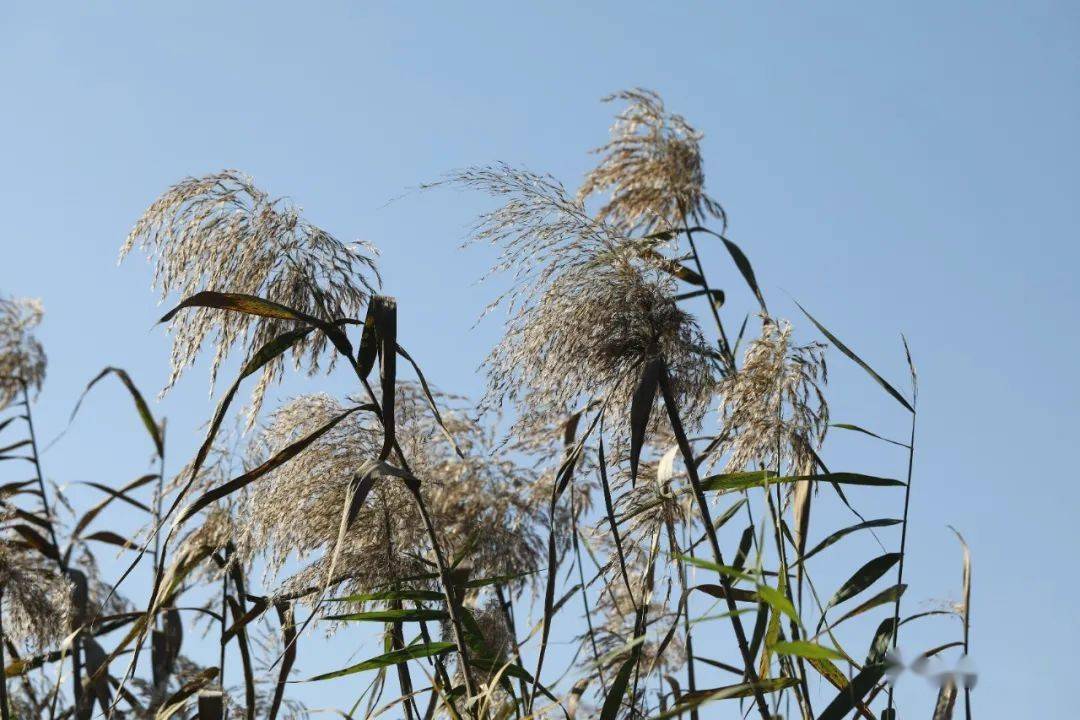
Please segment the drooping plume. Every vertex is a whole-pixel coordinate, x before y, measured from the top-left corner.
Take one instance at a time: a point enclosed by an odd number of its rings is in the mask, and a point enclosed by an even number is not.
[[[72,613],[71,598],[72,584],[55,572],[55,567],[35,552],[16,547],[5,541],[0,541],[0,587],[5,637],[34,650],[47,647],[58,642],[69,633]]]
[[[506,302],[510,313],[505,335],[486,361],[489,383],[485,406],[496,406],[506,399],[514,402],[523,421],[562,416],[593,399],[606,399],[613,418],[625,418],[641,367],[656,356],[664,357],[688,422],[699,420],[708,403],[713,380],[705,343],[694,317],[676,306],[674,281],[642,258],[636,241],[620,236],[612,226],[590,218],[581,202],[569,197],[557,180],[501,166],[466,170],[450,180],[507,199],[501,207],[480,217],[472,239],[500,245],[502,252],[494,270],[512,273],[514,286],[494,304]]]
[[[475,577],[526,572],[537,569],[541,544],[539,530],[546,521],[536,510],[534,473],[493,452],[488,434],[463,414],[451,411],[443,419],[467,458],[459,458],[431,416],[419,387],[401,383],[397,400],[397,439],[420,486],[444,551],[451,556],[469,546],[468,562]],[[238,543],[242,557],[265,556],[271,572],[281,569],[292,553],[304,560],[318,554],[316,561],[284,583],[284,594],[321,586],[326,580],[330,551],[336,542],[350,482],[359,470],[379,456],[383,436],[378,422],[369,413],[357,413],[345,419],[285,465],[264,478],[240,510],[246,521]],[[334,573],[349,592],[369,591],[431,570],[420,554],[428,542],[414,499],[399,478],[383,477],[375,483],[340,548]],[[295,398],[272,415],[252,452],[262,457],[305,435],[345,410],[341,404],[327,395],[312,395]]]
[[[243,174],[230,170],[179,182],[154,202],[134,225],[121,251],[122,260],[137,243],[155,263],[154,287],[160,290],[163,299],[172,293],[185,298],[204,290],[254,295],[325,320],[356,316],[379,280],[371,247],[362,243],[345,244],[300,216],[300,210],[284,199],[272,199]],[[176,316],[168,326],[174,337],[171,375],[167,389],[193,363],[204,341],[211,336],[215,350],[210,379],[238,342],[248,355],[285,331],[293,329],[293,321],[199,307]],[[330,348],[324,334],[312,333],[292,349],[297,366],[304,364],[313,374]],[[253,395],[253,411],[257,409],[270,382],[280,379],[284,360],[282,356],[266,365]]]
[[[7,407],[21,390],[21,382],[25,383],[28,388],[35,391],[39,390],[44,380],[47,362],[43,347],[33,334],[34,328],[39,325],[44,315],[43,306],[39,300],[26,298],[10,298],[0,297],[0,409]]]
[[[825,345],[816,342],[805,345],[793,345],[791,337],[793,328],[789,322],[763,318],[762,335],[749,344],[740,371],[722,382],[720,392],[723,399],[723,436],[727,439],[720,449],[730,452],[727,464],[728,471],[765,469],[809,475],[814,469],[813,450],[824,440],[829,418],[828,406],[821,388],[828,379],[824,355]]]
[[[688,221],[699,223],[711,216],[725,220],[722,207],[705,193],[703,163],[699,144],[702,137],[682,116],[668,112],[658,94],[649,90],[635,89],[609,95],[604,101],[625,101],[629,105],[617,115],[612,129],[610,142],[595,151],[602,156],[600,164],[588,173],[578,195],[580,201],[596,193],[608,193],[610,198],[599,211],[599,217],[626,233],[679,227]]]

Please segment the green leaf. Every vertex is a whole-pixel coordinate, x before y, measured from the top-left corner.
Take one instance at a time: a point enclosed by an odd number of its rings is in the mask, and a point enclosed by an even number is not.
[[[247,294],[202,291],[185,299],[160,319],[159,323],[170,321],[180,310],[193,307],[215,308],[263,317],[297,321],[322,331],[342,354],[352,359],[352,349],[348,338],[337,324],[310,315],[275,302]]]
[[[866,429],[856,425],[844,423],[835,423],[830,425],[830,427],[858,432],[875,438],[891,444],[906,448],[910,447],[907,444],[892,440],[884,437]]]
[[[410,356],[399,343],[397,349],[398,354],[410,363],[420,383],[423,392],[438,425],[455,452],[461,459],[465,459],[465,455],[457,444],[455,439],[446,426],[436,403],[429,385],[417,362]]]
[[[362,612],[340,615],[326,616],[324,620],[347,621],[407,622],[434,621],[446,620],[449,616],[446,611],[440,610],[422,609],[392,609]]]
[[[635,485],[637,476],[640,457],[658,385],[661,363],[660,359],[653,359],[643,367],[638,384],[633,395],[630,413],[630,429],[631,433],[630,456],[631,482]]]
[[[396,383],[397,333],[397,302],[393,297],[379,296],[381,300],[378,309],[377,319],[379,346],[382,424],[384,433],[384,440],[379,459],[384,460],[388,458],[396,441],[395,423],[396,419],[395,407]]]
[[[855,608],[846,613],[837,620],[831,623],[829,627],[833,629],[843,622],[851,618],[859,615],[867,611],[885,604],[894,603],[903,593],[906,589],[906,583],[889,587],[879,593],[870,599],[862,603]]]
[[[638,248],[640,256],[672,276],[689,284],[703,286],[705,281],[698,273],[650,248]]]
[[[844,485],[851,485],[881,487],[902,487],[906,485],[903,481],[892,479],[847,472],[834,472],[822,474],[776,478],[770,483],[782,483],[807,481],[812,482],[826,482]]]
[[[136,479],[119,490],[115,490],[105,485],[94,483],[84,483],[90,486],[105,492],[108,496],[87,511],[77,523],[72,533],[76,537],[113,501],[119,499],[146,512],[151,512],[147,506],[126,494],[130,491],[136,489],[158,478],[158,474],[148,474]]]
[[[903,481],[854,473],[842,472],[800,476],[791,476],[777,477],[772,471],[752,471],[711,476],[702,480],[703,489],[709,491],[728,492],[745,490],[761,486],[767,481],[769,485],[778,484],[788,484],[798,482],[826,482],[838,484],[880,487],[896,487],[905,485]]]
[[[707,477],[701,480],[702,489],[708,491],[730,492],[736,490],[743,490],[762,486],[767,479],[776,478],[776,473],[769,471],[750,471],[720,474]]]
[[[747,257],[736,244],[724,237],[720,237],[740,272],[751,289],[759,303],[763,312],[768,313],[765,301],[759,287],[752,267]]]
[[[944,682],[940,689],[936,702],[932,720],[952,720],[955,703],[957,696],[957,685],[951,678]]]
[[[722,585],[712,584],[703,584],[692,587],[691,589],[703,592],[715,598],[722,599],[726,598],[729,594]],[[750,602],[757,602],[759,598],[755,592],[743,589],[731,587],[730,591],[730,595],[735,601]]]
[[[876,631],[866,658],[864,665],[869,666],[884,663],[895,632],[896,624],[894,618],[889,618],[881,622]]]
[[[237,491],[290,460],[348,416],[359,410],[370,409],[370,406],[364,405],[351,408],[336,416],[319,428],[305,437],[291,444],[255,468],[205,493],[197,499],[178,516],[175,524],[178,526],[208,505]]]
[[[760,680],[756,683],[741,683],[734,685],[706,690],[684,693],[682,701],[664,713],[654,716],[650,720],[666,720],[686,713],[691,709],[712,701],[735,698],[743,698],[752,697],[756,692],[769,693],[780,691],[797,685],[799,681],[795,678],[783,677],[779,678]]]
[[[337,598],[328,598],[329,602],[339,602],[360,603],[374,601],[443,601],[445,597],[442,592],[423,590],[389,590],[379,592],[355,594]]]
[[[373,368],[376,359],[379,344],[377,323],[379,314],[379,307],[382,301],[382,296],[375,295],[369,301],[357,354],[357,374],[362,378],[366,379]]]
[[[811,657],[806,657],[807,662],[813,667],[829,682],[838,690],[844,689],[848,683],[847,677],[840,671],[838,667],[827,658]]]
[[[702,290],[698,290],[679,294],[674,297],[676,301],[686,300],[706,295],[710,295],[710,299],[718,309],[725,303],[725,295],[723,290],[714,289],[710,291]]]
[[[826,609],[833,607],[865,590],[883,575],[898,562],[901,556],[899,553],[886,553],[868,562],[856,571],[841,587],[827,603]]]
[[[164,453],[164,443],[160,428],[154,419],[147,403],[127,372],[120,368],[110,366],[105,368],[89,382],[77,402],[70,416],[69,423],[74,419],[85,397],[96,384],[109,374],[114,374],[122,383],[131,395],[137,411],[144,425],[154,444],[158,457]]]
[[[85,536],[81,539],[86,540],[93,540],[114,545],[131,550],[139,550],[138,544],[131,541],[114,532],[105,530],[107,531],[98,531]]]
[[[0,454],[6,454],[13,450],[24,447],[32,445],[32,441],[28,439],[22,440],[0,448]]]
[[[385,653],[349,667],[329,673],[316,676],[302,682],[311,682],[325,680],[344,676],[360,672],[388,667],[405,661],[444,654],[457,648],[454,643],[440,642],[432,642],[413,645],[406,648]]]
[[[714,529],[718,530],[724,525],[741,509],[743,505],[747,503],[747,499],[745,497],[739,499],[714,520],[713,525]]]
[[[772,644],[772,652],[779,654],[795,656],[809,659],[846,660],[845,656],[833,649],[808,641],[783,641]]]
[[[877,684],[883,676],[885,671],[885,664],[866,665],[851,681],[844,689],[840,690],[834,699],[819,716],[817,720],[843,720],[865,697]]]
[[[317,325],[317,320],[311,316],[278,303],[247,294],[201,291],[187,298],[160,318],[158,324],[170,321],[180,311],[187,308],[198,307],[221,309],[257,316],[305,322]]]
[[[737,580],[756,581],[756,576],[750,573],[745,572],[738,568],[724,565],[718,565],[717,563],[700,558],[693,557],[685,555],[672,555],[677,558],[691,565],[719,573]]]
[[[614,681],[609,689],[600,713],[600,720],[615,720],[619,713],[623,699],[626,694],[630,677],[638,658],[638,650],[636,646],[628,659],[624,661],[618,672]]]
[[[775,610],[786,615],[797,624],[801,626],[801,621],[791,601],[780,591],[767,585],[759,584],[757,588],[757,592],[758,596]]]
[[[219,671],[215,666],[201,671],[190,681],[184,685],[165,701],[155,715],[155,720],[167,720],[175,715],[183,709],[189,699],[193,695],[217,676]]]

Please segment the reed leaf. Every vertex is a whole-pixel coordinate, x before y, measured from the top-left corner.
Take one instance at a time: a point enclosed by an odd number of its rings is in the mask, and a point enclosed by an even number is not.
[[[843,584],[826,604],[826,609],[833,607],[862,592],[882,576],[900,560],[900,553],[887,553],[869,561],[861,567]]]
[[[796,301],[796,304],[805,315],[833,345],[870,375],[882,388],[910,412],[915,413],[913,406],[895,388],[811,315],[803,306]]]
[[[404,661],[441,655],[456,649],[455,643],[439,642],[413,644],[401,650],[388,652],[340,670],[318,675],[301,682],[313,682],[336,678],[361,672],[389,667]]]

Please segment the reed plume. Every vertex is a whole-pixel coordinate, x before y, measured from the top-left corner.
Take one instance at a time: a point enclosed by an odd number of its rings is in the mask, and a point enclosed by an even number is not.
[[[613,226],[590,218],[580,200],[570,198],[557,180],[502,166],[464,170],[450,180],[507,199],[501,207],[480,217],[471,239],[501,245],[502,252],[491,272],[510,271],[514,286],[492,304],[506,303],[510,312],[504,336],[485,361],[489,384],[483,407],[495,407],[511,399],[519,413],[518,426],[564,416],[593,399],[604,398],[614,418],[625,419],[641,367],[657,356],[665,357],[672,375],[674,388],[690,423],[696,422],[706,410],[715,383],[705,343],[695,318],[677,307],[672,279],[640,257],[638,242],[618,235]]]
[[[120,252],[121,260],[138,244],[155,265],[153,287],[161,291],[162,300],[174,292],[185,298],[203,290],[254,295],[325,320],[355,317],[380,279],[373,259],[374,249],[365,243],[346,244],[302,217],[299,209],[283,198],[273,199],[253,184],[252,179],[232,169],[197,178],[188,178],[171,187],[148,208],[134,226]],[[171,375],[165,390],[171,387],[192,363],[208,336],[214,345],[211,385],[220,366],[238,342],[250,353],[295,325],[293,321],[201,307],[174,318],[168,326],[174,338]],[[292,354],[297,369],[304,365],[314,375],[329,351],[331,367],[335,356],[324,333],[312,333],[293,347]],[[268,385],[282,377],[284,356],[267,363],[252,394],[251,418],[257,412]]]
[[[43,306],[39,300],[27,298],[7,298],[0,296],[0,409],[7,407],[22,389],[23,382],[29,390],[39,391],[45,378],[47,360],[43,347],[33,334],[34,329],[40,324],[44,314]]]
[[[541,544],[537,529],[543,521],[532,502],[536,481],[535,474],[492,452],[489,434],[462,413],[449,413],[443,418],[466,458],[459,457],[431,416],[419,387],[401,383],[396,404],[398,442],[410,462],[445,552],[450,555],[470,547],[469,562],[475,576],[514,574],[536,570]],[[353,475],[379,457],[383,430],[370,416],[357,413],[344,420],[285,465],[268,475],[242,505],[241,514],[248,519],[237,541],[241,557],[265,556],[270,573],[277,573],[293,553],[303,560],[334,547]],[[333,584],[352,592],[366,592],[433,571],[429,561],[421,554],[428,540],[413,497],[400,479],[385,477],[376,482],[340,547]],[[340,402],[324,394],[298,397],[272,414],[253,450],[256,455],[268,453],[307,433],[344,411]],[[331,559],[326,554],[284,582],[281,594],[300,593],[324,584]]]
[[[56,644],[68,634],[73,613],[71,601],[72,584],[56,571],[56,567],[37,553],[20,548],[7,541],[0,541],[0,591],[2,595],[3,635],[13,642],[35,650]]]
[[[793,328],[790,323],[765,317],[763,321],[761,335],[748,345],[740,372],[723,380],[719,392],[722,398],[722,436],[728,440],[720,447],[729,454],[726,469],[730,472],[761,468],[773,470],[787,468],[794,474],[810,474],[814,468],[814,449],[823,442],[828,427],[829,410],[821,387],[827,382],[827,368],[824,355],[826,345],[816,342],[796,346],[792,341]]]
[[[625,101],[629,105],[617,115],[608,143],[594,151],[602,156],[600,163],[587,174],[577,196],[580,202],[597,193],[608,193],[611,198],[599,209],[598,218],[614,225],[626,234],[679,227],[689,220],[700,223],[710,216],[726,220],[722,206],[704,192],[704,172],[700,146],[701,135],[682,116],[668,112],[658,93],[641,88],[613,93],[605,101]]]

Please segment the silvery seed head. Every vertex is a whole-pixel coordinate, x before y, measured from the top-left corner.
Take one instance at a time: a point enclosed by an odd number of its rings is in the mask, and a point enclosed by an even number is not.
[[[72,614],[71,598],[72,588],[70,581],[55,572],[55,568],[37,553],[16,547],[5,541],[0,541],[0,586],[4,631],[5,636],[14,642],[35,650],[56,644],[69,633]]]
[[[370,245],[344,243],[300,216],[300,210],[284,199],[272,199],[248,177],[230,169],[216,174],[182,180],[157,199],[136,223],[121,250],[121,260],[138,244],[155,264],[154,287],[159,289],[163,299],[172,293],[185,298],[204,290],[255,295],[325,320],[356,317],[378,279]],[[166,391],[194,361],[205,339],[211,338],[214,348],[211,379],[238,342],[248,355],[295,325],[292,321],[209,308],[195,308],[179,314],[168,325],[173,336],[172,371]],[[312,333],[292,349],[295,363],[314,373],[329,351],[331,365],[335,356],[324,334]],[[280,378],[285,360],[281,357],[265,365],[253,396],[252,414],[258,409],[268,384]]]
[[[561,417],[595,399],[606,400],[613,422],[624,421],[642,368],[656,356],[664,357],[688,424],[698,420],[707,406],[713,384],[712,370],[704,352],[705,344],[694,317],[678,308],[671,278],[642,259],[638,242],[619,235],[610,225],[590,218],[581,202],[569,197],[557,180],[501,166],[462,171],[450,180],[506,199],[501,207],[480,217],[472,239],[500,245],[502,253],[493,271],[507,271],[513,276],[513,287],[493,304],[506,303],[509,313],[505,335],[486,361],[489,382],[484,407],[498,407],[505,399],[514,402],[519,414],[518,427]]]
[[[823,441],[828,425],[828,406],[821,388],[828,379],[824,355],[825,346],[817,342],[799,346],[792,343],[792,325],[787,322],[763,318],[762,335],[749,344],[740,371],[721,383],[723,434],[728,440],[720,449],[730,453],[727,463],[727,471],[766,469],[807,475],[814,470],[813,449]]]
[[[33,330],[41,322],[44,312],[40,300],[25,298],[10,298],[0,297],[0,409],[7,407],[21,391],[20,379],[30,389],[38,391],[44,381],[47,360],[42,345],[33,334]]]
[[[699,143],[702,137],[682,116],[667,112],[659,95],[649,90],[635,89],[609,95],[604,101],[621,100],[629,104],[617,115],[610,142],[596,150],[602,157],[600,164],[588,173],[578,195],[579,200],[603,191],[611,197],[598,213],[600,217],[626,233],[680,227],[690,221],[701,223],[708,215],[725,219],[722,207],[704,192],[704,170]]]
[[[446,556],[464,551],[475,578],[533,571],[538,566],[544,515],[536,509],[533,474],[493,451],[489,435],[463,414],[448,412],[443,418],[466,458],[461,460],[436,424],[418,387],[401,383],[397,400],[397,439],[420,486]],[[372,414],[357,411],[288,462],[258,482],[239,510],[246,519],[238,543],[242,557],[265,556],[270,573],[278,572],[292,555],[312,563],[285,581],[280,594],[297,593],[324,585],[350,485],[357,472],[378,458],[382,443],[382,429]],[[427,534],[411,493],[399,478],[388,476],[377,479],[340,547],[332,585],[350,592],[368,592],[414,576],[432,573]],[[263,458],[311,432],[346,409],[326,394],[298,397],[272,414],[253,449],[254,454]]]

